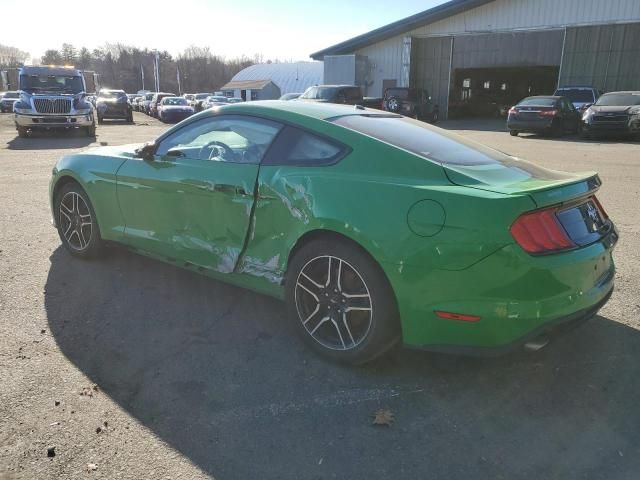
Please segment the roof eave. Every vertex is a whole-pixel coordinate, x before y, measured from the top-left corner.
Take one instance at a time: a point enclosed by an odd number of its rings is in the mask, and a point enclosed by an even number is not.
[[[435,7],[384,26],[311,54],[310,57],[315,60],[321,60],[327,55],[337,55],[353,53],[357,50],[419,27],[427,25],[491,2],[495,0],[452,0]]]

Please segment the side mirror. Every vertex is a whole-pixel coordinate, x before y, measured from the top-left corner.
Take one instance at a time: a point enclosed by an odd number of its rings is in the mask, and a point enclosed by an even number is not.
[[[141,158],[146,161],[152,161],[154,158],[154,156],[157,146],[155,142],[150,142],[145,144],[139,148],[135,151],[135,155],[137,158]]]

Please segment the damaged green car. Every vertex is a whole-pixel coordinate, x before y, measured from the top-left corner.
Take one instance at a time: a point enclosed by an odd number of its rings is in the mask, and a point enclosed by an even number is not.
[[[185,120],[145,146],[102,147],[63,157],[54,168],[50,191],[53,222],[66,249],[75,257],[96,257],[108,241],[123,244],[139,253],[285,300],[297,330],[310,346],[335,361],[356,364],[372,360],[399,343],[432,350],[476,354],[501,353],[524,344],[542,345],[547,334],[557,326],[578,323],[594,315],[612,294],[614,274],[612,251],[618,238],[616,230],[595,195],[601,183],[596,173],[570,174],[543,169],[427,124],[386,112],[342,105],[272,101],[230,105],[206,111]]]

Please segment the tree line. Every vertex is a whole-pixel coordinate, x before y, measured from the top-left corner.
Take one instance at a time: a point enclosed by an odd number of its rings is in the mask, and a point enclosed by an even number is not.
[[[90,50],[85,47],[77,48],[70,44],[63,44],[61,49],[47,49],[39,62],[43,65],[73,65],[80,69],[98,72],[100,87],[122,89],[128,92],[136,92],[143,89],[154,90],[154,66],[156,51],[116,43],[112,44],[108,43],[101,47]],[[257,55],[253,58],[244,57],[229,59],[212,53],[209,47],[191,46],[175,57],[166,51],[158,51],[159,62],[160,91],[179,93],[178,80],[179,75],[181,92],[204,92],[217,90],[226,83],[239,71],[261,60],[261,56]]]

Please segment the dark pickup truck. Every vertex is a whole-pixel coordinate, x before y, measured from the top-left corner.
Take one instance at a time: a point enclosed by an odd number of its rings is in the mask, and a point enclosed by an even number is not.
[[[436,123],[439,118],[439,108],[437,104],[433,103],[431,97],[426,90],[410,88],[395,87],[386,89],[382,101],[382,109],[388,111],[422,120],[425,120],[431,123]]]
[[[374,97],[363,97],[361,88],[354,85],[321,85],[308,88],[297,100],[306,101],[331,103],[357,105],[379,109],[381,104],[382,99]]]

